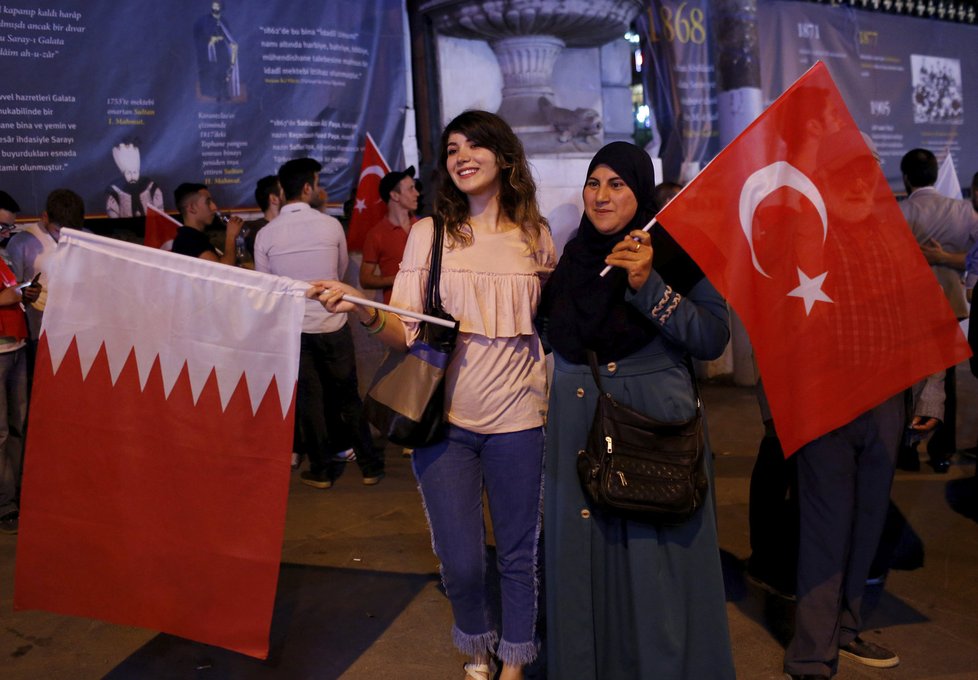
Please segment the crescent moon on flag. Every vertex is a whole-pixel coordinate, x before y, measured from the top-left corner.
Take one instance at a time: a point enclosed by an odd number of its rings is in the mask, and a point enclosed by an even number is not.
[[[825,205],[818,188],[805,174],[787,162],[778,161],[756,171],[747,178],[741,192],[739,202],[739,213],[741,226],[748,243],[754,268],[765,277],[772,278],[763,269],[757,260],[752,237],[752,223],[757,206],[769,195],[779,188],[786,187],[794,189],[807,197],[819,213],[823,227],[823,245],[827,235],[827,215]]]
[[[381,166],[376,165],[372,165],[363,169],[360,176],[359,181],[361,181],[366,177],[370,175],[375,175],[382,178],[387,174]]]

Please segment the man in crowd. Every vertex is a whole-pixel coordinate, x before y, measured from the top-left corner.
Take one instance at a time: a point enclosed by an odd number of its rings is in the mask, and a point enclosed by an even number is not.
[[[919,434],[931,431],[943,416],[942,372],[916,384],[911,395],[897,394],[841,426],[804,445],[795,454],[799,526],[796,581],[797,601],[793,636],[785,651],[784,672],[794,680],[827,680],[836,674],[840,657],[874,668],[890,668],[899,664],[899,657],[892,651],[861,636],[863,595],[886,519],[899,444],[907,426]],[[876,152],[836,158],[834,149],[858,149],[863,141],[853,131],[843,130],[827,137],[818,147],[816,184],[838,199],[826,202],[831,224],[837,225],[835,239],[828,242],[838,260],[859,254],[859,267],[878,274],[872,280],[882,282],[898,266],[886,247],[863,252],[858,244],[886,238],[886,229],[875,210],[877,184],[883,179],[875,165],[879,162]],[[900,305],[879,305],[883,291],[870,283],[862,298],[837,311],[825,325],[834,345],[847,348],[838,358],[840,365],[869,373],[884,370],[902,339],[900,330],[914,321]],[[855,282],[844,269],[839,272],[841,290],[851,289]],[[909,412],[906,397],[913,403]]]
[[[7,247],[7,253],[14,276],[19,283],[37,278],[42,289],[36,301],[26,306],[29,335],[29,352],[28,377],[32,376],[34,353],[41,328],[42,314],[46,302],[47,276],[46,267],[57,246],[63,227],[83,229],[85,209],[83,199],[72,190],[60,188],[52,191],[47,197],[45,208],[38,223],[32,224],[11,238]]]
[[[937,252],[964,254],[978,239],[978,215],[967,201],[944,196],[935,189],[939,168],[937,160],[932,151],[917,148],[907,152],[902,159],[900,167],[908,198],[900,203],[900,207],[918,243],[923,247],[934,272],[956,316],[960,320],[969,316],[962,279],[963,258],[957,267],[926,248],[937,245]],[[945,417],[928,442],[927,450],[934,472],[947,472],[951,456],[956,450],[956,390],[955,367],[947,369],[945,380]],[[904,469],[920,469],[915,447],[901,451],[900,467]]]
[[[36,301],[42,289],[38,283],[19,289],[17,278],[4,261],[0,260],[0,533],[17,534],[19,521],[19,489],[21,479],[27,407],[27,356],[26,341],[28,334],[25,316],[21,303],[30,304]],[[0,191],[0,222],[4,231],[12,228],[20,208],[16,201],[6,192]]]
[[[254,196],[257,204],[263,213],[262,217],[246,222],[244,226],[246,231],[245,240],[246,248],[253,259],[255,244],[258,231],[278,216],[283,201],[281,187],[277,175],[270,175],[261,178],[256,184]]]
[[[20,210],[20,206],[12,196],[4,191],[0,190],[0,253],[6,261],[6,246],[15,231],[17,214]]]
[[[383,301],[389,304],[394,279],[398,271],[411,227],[416,220],[415,214],[418,208],[419,193],[414,180],[415,168],[411,166],[402,171],[392,171],[383,177],[379,185],[379,194],[387,205],[387,215],[369,230],[365,238],[363,248],[363,263],[360,270],[359,280],[362,287],[368,289],[379,289],[383,291]]]
[[[177,229],[177,234],[173,241],[172,252],[226,264],[234,265],[236,261],[236,239],[244,223],[240,217],[234,216],[227,220],[224,252],[220,255],[205,233],[205,229],[210,226],[219,211],[206,185],[194,183],[182,183],[176,188],[174,197],[184,225]]]
[[[353,340],[346,314],[330,314],[317,300],[307,300],[301,338],[296,407],[298,426],[297,449],[310,460],[310,470],[300,473],[302,483],[321,489],[330,488],[342,470],[343,463],[333,459],[334,455],[352,445],[366,485],[376,485],[384,475],[384,458],[374,450],[366,422],[362,416],[362,404],[359,394]],[[349,263],[345,235],[339,221],[318,211],[327,197],[319,183],[320,163],[309,157],[289,161],[280,168],[278,176],[285,201],[279,215],[259,231],[255,245],[255,270],[306,281],[342,278]]]

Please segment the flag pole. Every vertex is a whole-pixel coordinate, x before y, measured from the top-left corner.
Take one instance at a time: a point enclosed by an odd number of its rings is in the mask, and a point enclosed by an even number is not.
[[[657,223],[654,216],[641,230],[645,232],[649,232],[653,226]],[[604,277],[612,270],[612,265],[607,265],[601,272],[599,276]],[[639,239],[633,239],[637,241]]]
[[[455,328],[458,321],[453,321],[391,306],[386,304],[363,298],[346,294],[342,296],[342,300],[355,304],[374,308],[399,315],[439,325],[448,328]]]

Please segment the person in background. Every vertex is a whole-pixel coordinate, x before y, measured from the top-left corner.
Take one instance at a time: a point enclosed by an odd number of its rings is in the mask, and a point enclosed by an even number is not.
[[[15,232],[17,227],[16,223],[17,215],[20,211],[20,206],[12,196],[5,191],[0,190],[0,254],[9,266],[6,253],[6,247]]]
[[[442,440],[414,450],[412,461],[431,529],[433,548],[442,565],[442,579],[454,613],[453,643],[472,660],[464,666],[466,680],[490,680],[492,655],[502,661],[501,680],[523,679],[523,668],[537,657],[538,540],[541,526],[543,426],[546,409],[546,369],[541,342],[532,323],[543,280],[554,266],[554,247],[547,223],[536,204],[536,189],[521,142],[503,119],[485,111],[465,111],[449,123],[441,136],[435,216],[418,222],[411,231],[390,301],[394,307],[421,312],[434,229],[445,229],[440,287],[444,309],[459,322],[458,341],[445,378],[447,426]],[[341,300],[344,294],[363,295],[353,288],[336,280],[319,282],[320,299],[329,311],[355,313],[367,330],[392,348],[403,350],[417,339],[418,322]],[[492,619],[486,579],[486,537],[482,498],[486,492],[495,540],[502,606],[501,627]]]
[[[394,280],[398,270],[412,225],[418,220],[414,216],[417,209],[419,193],[415,185],[414,175],[415,171],[413,166],[403,171],[393,171],[383,177],[379,186],[379,194],[387,205],[387,215],[369,230],[364,240],[363,251],[363,262],[360,269],[359,280],[361,287],[368,289],[380,289],[383,293],[383,302],[389,303]]]
[[[22,470],[27,408],[27,342],[28,332],[23,305],[36,302],[41,291],[41,285],[36,282],[21,288],[15,275],[4,261],[0,259],[0,533],[17,534],[19,523],[19,492]],[[16,201],[6,192],[0,191],[0,224],[5,231],[12,228],[20,208]]]
[[[374,450],[367,423],[362,416],[362,404],[359,392],[353,339],[346,314],[328,312],[317,302],[308,300],[302,325],[296,405],[297,435],[295,449],[310,460],[310,469],[299,474],[301,483],[320,489],[329,489],[344,469],[344,461],[355,459],[361,469],[363,485],[377,485],[385,475],[383,454]],[[322,164],[311,158],[289,160],[279,169],[278,176],[285,200],[278,216],[259,231],[255,244],[255,270],[305,281],[342,278],[349,263],[344,232],[338,220],[319,211],[327,196],[318,183]],[[356,455],[337,455],[352,447]]]
[[[783,670],[792,679],[823,680],[837,674],[840,658],[876,669],[895,667],[901,662],[896,652],[863,637],[863,597],[889,509],[891,488],[900,442],[906,436],[922,436],[933,430],[943,416],[944,392],[942,371],[916,384],[910,394],[897,393],[844,424],[804,445],[795,454],[799,523],[794,634],[785,651]],[[843,130],[828,136],[818,149],[816,182],[833,199],[825,202],[830,223],[835,225],[836,238],[828,241],[826,259],[858,256],[860,268],[881,274],[875,279],[884,280],[897,266],[890,251],[884,247],[866,251],[857,245],[869,241],[884,243],[887,228],[876,215],[875,204],[888,190],[877,191],[883,179],[878,167],[878,158],[853,130]],[[882,290],[866,283],[862,299],[840,309],[827,326],[833,346],[847,347],[837,358],[839,366],[884,371],[904,337],[900,330],[913,322],[897,305],[879,304],[885,298]],[[839,286],[854,286],[845,272]]]
[[[84,229],[85,207],[81,196],[69,189],[60,188],[52,191],[48,196],[38,223],[32,224],[12,237],[7,245],[7,254],[12,272],[19,283],[37,278],[41,286],[40,294],[34,302],[26,306],[29,333],[28,354],[28,391],[29,395],[38,338],[40,333],[43,311],[46,303],[49,259],[53,256],[63,228]]]
[[[936,157],[928,149],[912,149],[903,156],[900,167],[908,197],[899,204],[915,238],[920,245],[957,318],[961,320],[969,316],[961,275],[963,256],[978,239],[978,215],[968,201],[946,197],[939,193],[934,186],[937,180],[939,169]],[[955,367],[950,367],[945,374],[945,407],[944,420],[936,429],[927,444],[927,451],[931,465],[935,472],[946,473],[950,464],[950,457],[956,452],[956,380]],[[920,469],[915,448],[901,452],[900,468],[909,470]],[[958,262],[949,261],[945,253],[958,253]]]
[[[683,185],[673,182],[663,182],[655,186],[652,198],[657,210],[661,210],[671,200],[681,192]]]
[[[247,256],[253,262],[255,241],[258,231],[279,215],[281,206],[284,200],[280,184],[277,175],[269,175],[258,180],[254,194],[256,202],[263,215],[259,218],[245,222],[242,229]]]
[[[175,190],[174,197],[184,225],[177,229],[177,234],[173,241],[172,252],[230,265],[236,264],[236,240],[244,224],[240,217],[234,216],[227,220],[224,253],[219,253],[205,233],[205,229],[212,223],[218,214],[218,208],[205,184],[191,183],[182,183]]]

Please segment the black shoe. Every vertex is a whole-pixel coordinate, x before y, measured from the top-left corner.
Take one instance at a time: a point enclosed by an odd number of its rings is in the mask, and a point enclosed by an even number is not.
[[[379,484],[381,480],[385,477],[385,471],[380,471],[378,472],[372,472],[368,474],[364,474],[362,481],[363,485],[369,486],[373,486]]]
[[[19,529],[19,514],[17,510],[10,512],[0,518],[0,534],[13,535],[17,534]]]
[[[327,475],[323,473],[313,473],[310,471],[304,471],[300,473],[300,482],[307,485],[320,489],[329,489],[333,484],[333,480]]]
[[[830,676],[826,675],[814,674],[794,674],[784,673],[784,680],[829,680]]]
[[[763,569],[749,559],[745,573],[746,581],[765,592],[789,601],[796,601],[794,584],[782,576],[778,578],[778,571],[771,569]]]
[[[928,463],[932,468],[935,473],[941,474],[945,474],[948,472],[950,465],[950,461],[949,456],[932,456],[928,462]]]
[[[839,655],[864,665],[876,668],[889,668],[897,666],[900,661],[898,656],[891,651],[881,646],[863,639],[857,636],[853,641],[839,649]]]

